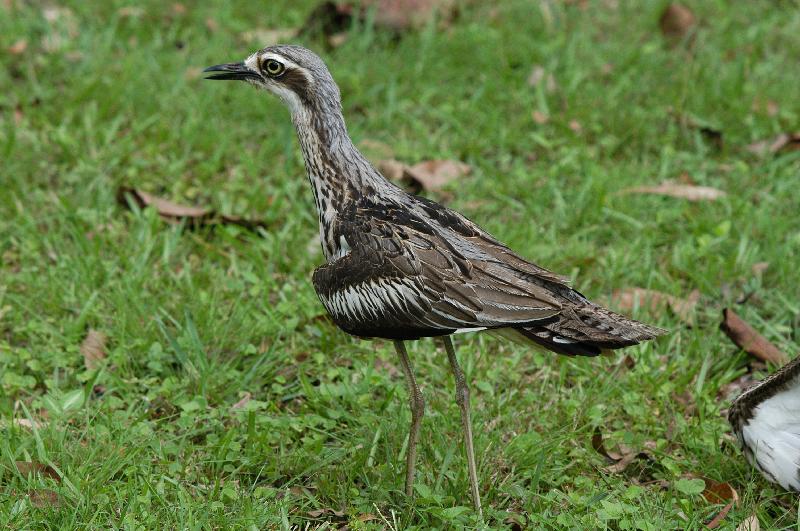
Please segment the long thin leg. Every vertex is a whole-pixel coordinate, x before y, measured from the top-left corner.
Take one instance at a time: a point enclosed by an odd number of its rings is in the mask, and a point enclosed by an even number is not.
[[[482,511],[478,486],[477,470],[474,452],[470,412],[469,391],[464,374],[458,363],[452,341],[449,336],[443,336],[443,340],[450,364],[455,378],[456,390],[455,398],[460,409],[465,441],[465,448],[467,457],[469,477],[473,501],[480,518],[482,519]]]
[[[415,473],[417,446],[422,419],[424,415],[424,398],[417,384],[405,346],[403,341],[395,341],[395,347],[401,362],[402,369],[405,375],[408,389],[409,401],[412,419],[408,439],[406,462],[405,494],[411,497]]]

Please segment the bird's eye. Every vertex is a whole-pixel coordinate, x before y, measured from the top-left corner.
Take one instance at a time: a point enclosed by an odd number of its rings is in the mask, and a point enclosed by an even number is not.
[[[262,68],[269,76],[276,77],[282,75],[285,71],[285,66],[277,60],[269,59],[262,64]]]

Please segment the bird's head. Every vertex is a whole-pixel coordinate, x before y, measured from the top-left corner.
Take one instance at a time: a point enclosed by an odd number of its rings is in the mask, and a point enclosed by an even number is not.
[[[216,65],[207,68],[203,71],[212,74],[205,79],[218,80],[242,80],[277,95],[290,109],[293,114],[310,114],[313,110],[340,108],[340,96],[338,88],[324,63],[316,54],[305,48],[293,45],[278,45],[265,48],[252,54],[241,62]]]

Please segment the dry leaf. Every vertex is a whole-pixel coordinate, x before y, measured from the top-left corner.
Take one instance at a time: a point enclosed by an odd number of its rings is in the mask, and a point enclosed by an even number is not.
[[[530,87],[535,88],[544,82],[544,87],[546,91],[552,93],[558,88],[554,77],[552,74],[548,74],[542,65],[535,65],[527,79],[527,82]]]
[[[13,55],[19,55],[25,52],[29,42],[25,39],[20,39],[8,47],[8,52]]]
[[[381,160],[376,164],[376,168],[382,175],[388,179],[396,181],[402,180],[405,170],[407,166],[403,163],[395,159],[384,159],[386,160]]]
[[[241,34],[241,38],[245,43],[258,45],[264,47],[279,44],[295,38],[299,32],[298,28],[279,28],[269,29],[260,28],[248,31]]]
[[[754,514],[744,520],[737,526],[736,531],[760,531],[760,523],[758,517]]]
[[[549,120],[549,116],[542,112],[538,110],[534,110],[532,113],[532,117],[534,122],[540,125],[546,124]]]
[[[758,276],[763,274],[767,270],[769,266],[769,262],[757,262],[751,266],[751,270],[753,274]]]
[[[628,467],[636,461],[642,461],[639,472],[648,464],[654,463],[653,459],[650,455],[643,451],[636,451],[621,444],[619,446],[619,452],[609,451],[605,447],[602,434],[599,428],[595,428],[592,440],[592,446],[598,453],[604,457],[609,464],[603,470],[609,473],[616,474],[625,472]],[[652,451],[656,446],[655,441],[645,441],[644,447]]]
[[[728,194],[724,191],[710,187],[676,183],[672,181],[666,181],[656,186],[644,186],[634,187],[623,190],[619,193],[649,194],[664,195],[677,198],[685,199],[691,201],[713,201]]]
[[[317,5],[308,16],[299,32],[304,35],[325,37],[330,46],[337,47],[347,40],[347,31],[352,27],[354,20],[363,23],[371,20],[376,27],[395,32],[400,32],[422,28],[437,16],[445,25],[453,18],[457,11],[458,3],[454,0],[363,0],[353,3],[325,1]]]
[[[669,39],[673,41],[678,41],[682,40],[693,33],[696,26],[696,18],[692,11],[687,7],[679,3],[672,3],[667,6],[660,17],[659,23],[662,34]]]
[[[702,494],[708,503],[718,504],[722,503],[726,503],[731,501],[738,502],[738,494],[728,482],[718,482],[707,478],[703,478],[706,486]]]
[[[219,25],[217,21],[211,17],[207,17],[205,21],[206,28],[211,32],[215,32],[219,29]]]
[[[118,9],[117,14],[122,18],[136,18],[142,16],[144,13],[144,9],[140,7],[136,6],[126,6]]]
[[[95,370],[106,356],[106,344],[107,336],[101,332],[90,328],[80,347],[80,351],[83,357],[84,363],[87,370]]]
[[[582,126],[578,121],[573,119],[568,123],[568,127],[575,133],[578,134],[582,132]]]
[[[386,159],[377,162],[376,167],[387,179],[407,182],[412,192],[417,193],[423,190],[435,192],[439,191],[452,181],[471,172],[471,167],[463,162],[448,160],[437,160],[425,161],[409,166],[394,159]]]
[[[726,307],[723,311],[723,320],[719,328],[738,346],[751,355],[763,361],[781,365],[787,363],[789,359],[787,355],[781,351],[773,344],[755,330],[732,310]]]
[[[54,507],[59,507],[61,504],[60,496],[55,491],[48,489],[32,489],[28,491],[28,496],[30,501],[33,506],[41,508]]]
[[[700,290],[693,290],[686,299],[676,297],[659,291],[635,287],[631,287],[613,291],[610,301],[610,304],[619,310],[629,313],[638,307],[645,308],[652,314],[658,314],[663,308],[667,307],[682,321],[687,324],[693,324],[694,318],[694,311],[700,297]]]
[[[323,508],[321,509],[313,510],[308,512],[309,517],[317,519],[321,517],[327,517],[326,520],[336,519],[340,519],[345,517],[345,512],[341,511],[334,510],[330,508]]]
[[[370,161],[375,161],[377,165],[381,160],[392,159],[394,156],[394,152],[391,146],[384,142],[367,138],[362,140],[358,143],[359,147],[362,152]]]
[[[348,39],[348,33],[344,32],[341,32],[330,35],[327,39],[328,44],[333,48],[337,48],[343,45]]]
[[[185,15],[187,11],[187,9],[185,5],[181,3],[174,3],[171,8],[174,15],[179,15],[177,16]]]
[[[456,6],[455,0],[366,0],[362,3],[367,10],[374,6],[375,12],[375,24],[381,27],[398,32],[421,28],[437,16],[446,22],[450,20],[454,13]]]
[[[251,393],[246,391],[241,399],[231,406],[231,410],[235,410],[243,408],[251,399],[252,398],[252,394]]]
[[[791,151],[800,150],[800,131],[793,133],[783,133],[771,139],[767,139],[755,142],[747,146],[746,149],[751,152],[759,155],[774,154]]]
[[[21,475],[24,476],[39,474],[45,477],[60,481],[60,477],[53,467],[38,462],[24,461],[16,461],[15,464],[16,468]]]
[[[268,224],[264,221],[243,219],[239,217],[220,214],[211,209],[191,206],[181,205],[136,189],[125,187],[119,187],[117,194],[117,202],[124,207],[129,207],[129,200],[137,204],[139,208],[152,207],[156,209],[160,217],[167,222],[176,224],[185,220],[190,228],[220,225],[236,225],[251,231],[256,231],[261,228],[267,228]]]
[[[719,526],[731,509],[739,500],[738,493],[726,482],[717,482],[703,477],[706,487],[702,494],[708,503],[717,504],[725,503],[726,504],[715,517],[705,524],[707,528],[713,529]]]
[[[469,174],[472,171],[470,166],[462,162],[450,160],[432,160],[418,163],[406,169],[405,176],[410,178],[421,186],[421,188],[427,191],[438,191],[452,181]]]
[[[13,421],[14,424],[18,426],[23,427],[30,429],[40,429],[44,427],[44,424],[36,420],[25,418],[15,418]]]
[[[606,459],[610,463],[617,463],[622,457],[622,455],[615,452],[613,455],[605,448],[602,433],[599,427],[595,427],[595,429],[591,440],[592,448]]]

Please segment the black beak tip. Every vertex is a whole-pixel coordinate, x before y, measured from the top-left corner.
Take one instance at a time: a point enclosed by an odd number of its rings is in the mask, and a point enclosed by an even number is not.
[[[229,63],[210,66],[204,69],[202,73],[212,73],[214,74],[204,78],[210,80],[242,80],[252,76],[252,74],[242,61],[238,63]]]

